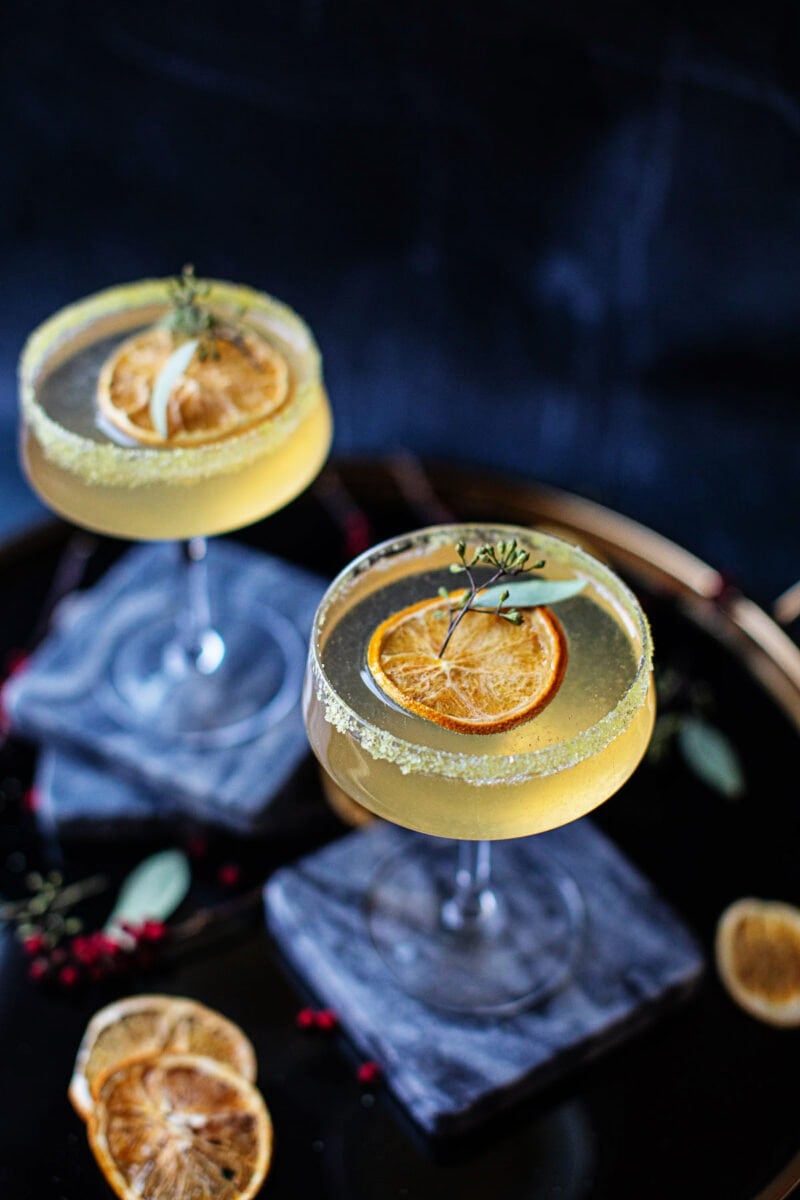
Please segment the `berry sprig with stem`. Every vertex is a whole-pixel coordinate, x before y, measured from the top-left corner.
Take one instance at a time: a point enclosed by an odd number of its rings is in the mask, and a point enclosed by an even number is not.
[[[466,574],[469,586],[462,595],[454,597],[443,587],[439,589],[439,595],[447,601],[448,629],[437,656],[442,658],[456,629],[468,611],[494,614],[514,625],[520,625],[523,619],[519,609],[503,607],[511,596],[508,588],[501,593],[496,606],[482,606],[476,602],[482,593],[501,580],[510,579],[544,568],[544,559],[531,564],[529,552],[520,547],[516,539],[481,545],[475,551],[471,559],[467,561],[467,543],[462,539],[455,544],[455,551],[460,561],[451,565],[449,569],[452,574]],[[481,566],[492,570],[490,577],[480,584],[475,578],[473,571]]]

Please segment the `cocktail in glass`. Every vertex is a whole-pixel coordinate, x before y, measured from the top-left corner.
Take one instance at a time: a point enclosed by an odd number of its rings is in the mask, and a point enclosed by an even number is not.
[[[21,458],[30,483],[50,509],[85,528],[132,540],[178,540],[188,579],[177,613],[152,610],[146,591],[131,599],[130,611],[117,614],[109,693],[119,717],[170,736],[185,736],[206,744],[224,744],[254,735],[296,703],[301,672],[296,667],[299,636],[291,622],[269,607],[269,597],[242,597],[222,579],[209,594],[205,537],[247,526],[281,508],[306,488],[320,470],[330,447],[332,425],[317,346],[308,327],[289,307],[252,288],[215,280],[198,285],[189,271],[192,305],[207,327],[200,333],[161,330],[173,362],[134,384],[146,392],[141,430],[128,433],[107,420],[98,402],[103,374],[132,340],[152,329],[168,329],[177,284],[172,279],[147,280],[102,291],[59,311],[31,334],[20,360]],[[281,390],[263,412],[248,413],[249,395],[228,397],[224,377],[225,363],[235,357],[255,376],[263,362],[281,371]],[[175,408],[181,387],[189,398],[183,439],[164,424],[164,438],[152,432],[148,410],[160,378],[164,404]],[[217,377],[217,396],[230,414],[220,429],[203,429],[203,391],[191,371],[206,359]]]
[[[402,988],[431,1004],[469,1012],[506,1012],[539,1001],[568,980],[580,951],[585,915],[580,886],[538,842],[518,841],[579,819],[611,796],[632,774],[648,746],[655,714],[650,632],[638,601],[611,569],[583,550],[551,535],[510,526],[456,525],[429,528],[387,541],[359,557],[335,579],[319,606],[312,634],[303,700],[310,744],[325,771],[353,800],[390,822],[434,837],[414,839],[377,870],[366,908],[373,942]],[[368,663],[375,632],[388,617],[438,595],[445,610],[454,584],[454,544],[466,545],[468,557],[476,546],[513,543],[534,560],[545,560],[536,577],[561,586],[561,598],[548,609],[563,636],[566,669],[545,704],[533,716],[498,732],[472,733],[446,727],[399,704],[382,689]],[[456,871],[450,838],[459,842]],[[471,667],[453,662],[453,674]]]

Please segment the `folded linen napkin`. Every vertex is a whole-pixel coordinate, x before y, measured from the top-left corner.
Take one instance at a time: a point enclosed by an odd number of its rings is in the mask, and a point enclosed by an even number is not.
[[[191,827],[198,824],[198,814],[193,803],[171,789],[156,793],[135,780],[118,775],[107,763],[95,761],[79,752],[44,747],[38,757],[34,783],[36,821],[42,833],[60,840],[98,840],[122,837],[131,840],[153,837],[166,828]],[[213,813],[211,820],[202,822],[222,827],[235,835],[267,834],[288,837],[328,832],[336,825],[335,817],[323,802],[311,771],[308,779],[295,773],[287,788],[268,796],[259,821],[247,817],[243,820],[236,805]]]
[[[299,701],[308,634],[325,581],[287,562],[231,542],[210,540],[207,563],[212,584],[212,608],[223,625],[226,608],[252,612],[259,620],[268,604],[277,612],[277,635],[287,680],[279,717],[242,744],[203,744],[187,737],[164,737],[157,728],[130,720],[110,681],[110,663],[131,615],[143,621],[180,613],[184,601],[174,544],[144,544],[127,552],[92,589],[71,599],[56,620],[52,632],[32,656],[25,671],[11,679],[4,690],[4,702],[16,732],[33,741],[71,753],[73,761],[56,760],[55,765],[75,783],[77,773],[105,763],[112,767],[116,781],[109,793],[109,806],[129,805],[132,783],[144,790],[134,806],[140,817],[155,797],[190,818],[218,824],[245,833],[268,824],[267,811],[309,751]],[[252,646],[252,656],[263,652],[259,645]],[[79,788],[70,804],[80,804]]]

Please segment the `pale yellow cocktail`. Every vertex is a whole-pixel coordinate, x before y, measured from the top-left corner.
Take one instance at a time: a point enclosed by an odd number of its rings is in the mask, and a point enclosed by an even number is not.
[[[464,527],[424,530],[372,550],[345,570],[322,601],[313,633],[306,687],[306,722],[312,746],[327,772],[355,801],[397,824],[439,836],[463,839],[501,839],[537,833],[574,820],[604,802],[632,775],[650,741],[655,709],[649,629],[636,599],[610,569],[575,546],[543,534],[517,529]],[[473,543],[513,537],[547,564],[537,575],[546,580],[584,580],[582,591],[552,607],[567,639],[568,659],[563,681],[552,701],[534,718],[500,734],[457,733],[405,710],[387,698],[375,684],[366,665],[366,648],[375,627],[389,614],[452,585],[453,542],[460,536]]]
[[[109,289],[60,311],[36,330],[27,343],[20,364],[22,462],[31,484],[49,507],[83,527],[130,539],[182,539],[219,533],[246,526],[284,506],[308,486],[321,469],[331,444],[331,413],[322,380],[318,348],[308,327],[293,310],[263,293],[231,283],[209,281],[202,303],[221,320],[234,322],[263,339],[287,363],[289,384],[285,401],[271,414],[242,431],[194,446],[138,444],[97,418],[96,383],[104,364],[124,340],[162,320],[170,309],[170,280],[151,280]]]

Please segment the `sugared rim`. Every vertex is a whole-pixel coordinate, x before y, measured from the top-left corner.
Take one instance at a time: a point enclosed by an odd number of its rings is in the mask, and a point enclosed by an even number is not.
[[[210,307],[246,311],[245,320],[275,339],[286,352],[293,380],[293,395],[274,417],[226,439],[193,447],[155,447],[95,441],[63,427],[44,410],[37,394],[37,381],[50,356],[71,337],[100,320],[118,314],[154,310],[147,315],[154,320],[169,309],[169,278],[144,280],[113,287],[88,296],[56,312],[33,331],[26,342],[19,361],[20,408],[25,421],[49,460],[94,484],[110,483],[134,486],[166,481],[186,482],[240,469],[278,446],[292,433],[319,400],[322,390],[321,365],[318,348],[309,327],[289,306],[251,287],[220,280],[203,280],[210,287],[206,300]]]
[[[460,779],[478,785],[518,782],[536,776],[550,775],[570,767],[602,751],[626,729],[647,698],[652,666],[652,641],[649,624],[634,594],[613,571],[583,549],[553,535],[513,525],[465,523],[429,527],[389,539],[365,551],[338,574],[322,598],[315,617],[309,647],[309,672],[327,721],[341,733],[351,736],[374,758],[395,763],[403,773],[418,773]],[[419,745],[387,732],[356,713],[338,694],[325,672],[319,653],[319,639],[331,607],[353,582],[378,562],[396,554],[427,550],[455,543],[461,537],[467,541],[492,542],[517,537],[525,547],[541,551],[550,559],[581,569],[596,587],[614,601],[633,625],[642,646],[633,679],[615,707],[594,724],[567,741],[528,752],[505,755],[458,753]]]

